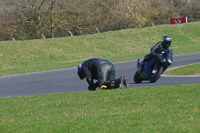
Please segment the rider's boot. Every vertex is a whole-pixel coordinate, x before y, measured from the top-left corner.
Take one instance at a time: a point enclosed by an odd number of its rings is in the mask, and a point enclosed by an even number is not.
[[[119,88],[118,86],[119,89],[128,88],[130,87],[130,83],[128,82],[128,78],[124,76],[122,77],[120,77],[119,80],[119,86],[118,84]]]
[[[130,84],[127,77],[124,76],[123,79],[123,84],[125,87],[126,88],[130,88]]]
[[[125,78],[121,77],[119,79],[119,87],[117,88],[122,89],[124,88],[124,83],[123,85],[124,79]]]
[[[114,81],[115,83],[114,88],[117,89],[123,89],[124,87],[124,83],[123,85],[124,79],[125,78],[121,77],[119,78]]]

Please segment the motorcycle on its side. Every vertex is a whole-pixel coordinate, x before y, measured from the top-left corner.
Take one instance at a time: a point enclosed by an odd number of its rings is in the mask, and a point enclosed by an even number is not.
[[[160,55],[156,56],[150,60],[148,62],[143,64],[142,62],[141,63],[139,58],[137,61],[137,70],[133,78],[134,82],[136,83],[140,83],[144,80],[146,80],[152,83],[156,82],[160,77],[163,72],[172,64],[172,58],[170,58],[169,53],[168,51],[163,51]],[[144,66],[142,68],[142,63]]]

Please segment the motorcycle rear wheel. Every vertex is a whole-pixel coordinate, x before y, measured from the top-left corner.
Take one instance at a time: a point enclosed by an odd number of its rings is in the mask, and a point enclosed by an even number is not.
[[[137,71],[134,76],[133,79],[135,83],[141,83],[143,79],[141,77],[138,71]]]

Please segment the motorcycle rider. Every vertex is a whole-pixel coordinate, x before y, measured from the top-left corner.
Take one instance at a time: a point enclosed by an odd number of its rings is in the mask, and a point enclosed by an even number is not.
[[[83,80],[85,77],[88,84],[89,84],[88,89],[89,91],[96,90],[97,86],[98,87],[101,89],[110,89],[125,88],[129,88],[130,85],[127,77],[121,77],[117,79],[115,79],[115,68],[113,64],[109,61],[104,59],[98,58],[93,58],[85,61],[77,67],[77,73],[80,79]],[[94,80],[97,80],[96,84],[95,82],[94,84]]]
[[[143,62],[142,63],[141,71],[143,71],[144,64],[148,62],[148,61],[162,53],[163,51],[167,51],[169,52],[169,56],[171,59],[172,61],[172,50],[171,46],[172,38],[169,36],[164,36],[163,39],[163,41],[156,43],[151,49],[151,53],[146,55],[144,58]]]

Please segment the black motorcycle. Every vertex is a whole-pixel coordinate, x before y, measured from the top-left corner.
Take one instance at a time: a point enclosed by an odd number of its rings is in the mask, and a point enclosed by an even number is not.
[[[137,70],[133,78],[134,82],[136,83],[140,83],[144,80],[148,80],[152,83],[156,82],[160,77],[161,74],[172,64],[172,60],[169,56],[169,52],[167,51],[163,51],[160,55],[156,56],[150,60],[146,63],[144,64],[142,62],[141,63],[139,58],[137,61]],[[142,63],[144,66],[142,67],[142,65],[141,67]],[[144,68],[142,69],[140,68]]]

